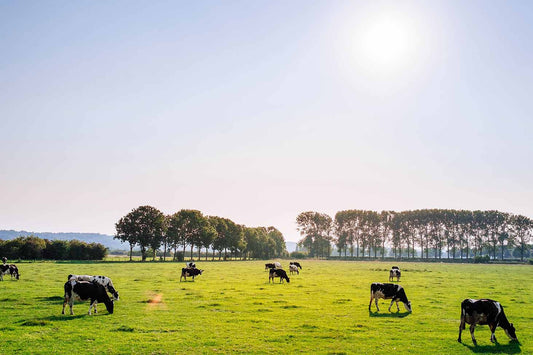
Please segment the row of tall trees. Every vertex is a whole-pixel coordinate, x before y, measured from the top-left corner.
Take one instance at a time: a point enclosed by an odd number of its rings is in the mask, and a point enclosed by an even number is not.
[[[184,256],[189,247],[191,260],[196,247],[199,259],[204,249],[206,258],[210,249],[214,260],[216,250],[219,259],[227,257],[228,253],[233,257],[254,258],[269,258],[281,256],[286,252],[285,242],[282,234],[275,227],[263,227],[251,228],[236,223],[229,219],[216,216],[205,216],[198,210],[183,209],[171,215],[165,215],[157,209],[151,206],[141,206],[134,209],[116,223],[116,234],[114,238],[130,244],[130,260],[134,247],[140,247],[143,262],[147,257],[148,250],[153,251],[153,259],[155,260],[157,250],[163,248],[163,259],[166,259],[167,254],[172,252],[174,260],[179,254],[179,249]]]
[[[99,243],[88,243],[77,240],[54,240],[42,239],[32,235],[28,236],[23,236],[10,240],[0,240],[0,256],[10,259],[37,260],[45,259],[48,260],[101,260],[107,255],[107,250],[105,246]]]
[[[450,210],[440,209],[425,209],[421,210],[399,212],[385,211],[346,210],[337,212],[334,219],[325,214],[314,212],[304,212],[298,215],[296,222],[302,237],[300,244],[309,250],[311,256],[329,256],[329,248],[333,243],[345,256],[366,257],[385,257],[386,247],[391,248],[395,257],[415,257],[419,250],[422,258],[441,258],[444,252],[448,258],[469,258],[484,254],[489,255],[494,259],[498,258],[503,259],[505,251],[514,246],[522,261],[533,239],[533,221],[528,217],[493,210],[489,211]]]

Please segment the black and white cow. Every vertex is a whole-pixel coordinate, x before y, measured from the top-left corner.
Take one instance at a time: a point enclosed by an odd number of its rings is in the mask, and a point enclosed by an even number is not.
[[[274,282],[274,278],[276,278],[276,277],[280,278],[280,283],[282,283],[284,279],[285,280],[289,283],[290,281],[289,277],[288,277],[286,272],[282,269],[270,269],[269,274],[269,284],[270,282],[270,281]]]
[[[192,278],[194,282],[195,276],[202,275],[202,272],[205,270],[201,270],[196,268],[182,268],[182,274],[181,272],[180,283],[182,280],[182,278],[185,278],[185,282],[187,279],[187,277],[192,277]]]
[[[461,314],[459,330],[458,342],[461,342],[461,334],[465,327],[465,323],[470,324],[470,331],[473,343],[477,346],[477,344],[474,334],[476,324],[485,325],[489,325],[491,332],[491,342],[496,342],[495,331],[498,326],[500,326],[511,340],[517,340],[514,326],[507,319],[502,305],[496,301],[488,299],[482,299],[478,300],[472,299],[465,299],[461,304]]]
[[[7,264],[7,257],[3,256],[5,257],[2,257],[2,262],[3,264]]]
[[[20,274],[17,266],[13,264],[10,264],[9,267],[11,278],[15,277],[16,280],[19,280],[20,278]]]
[[[290,265],[294,265],[298,267],[299,269],[303,269],[302,268],[299,262],[290,262]]]
[[[396,277],[398,282],[400,281],[401,273],[400,269],[398,267],[394,267],[390,270],[389,277],[389,282],[394,280],[393,279]]]
[[[20,275],[17,266],[13,264],[3,264],[1,265],[0,266],[0,280],[3,281],[3,276],[7,274],[10,274],[12,280],[14,276],[17,281],[20,277]]]
[[[115,300],[119,300],[119,295],[115,288],[114,287],[112,280],[108,277],[99,275],[97,276],[85,275],[75,275],[71,274],[69,275],[68,276],[68,280],[74,279],[76,281],[84,281],[91,282],[95,281],[102,285],[107,291],[113,295],[113,299]]]
[[[270,269],[274,269],[275,267],[274,263],[266,263],[265,266],[265,270]]]
[[[10,275],[10,269],[9,265],[5,264],[1,264],[3,265],[0,265],[0,280],[3,281],[3,277],[4,275],[9,273]]]
[[[195,262],[191,261],[192,262],[186,262],[186,268],[196,268],[196,266]]]
[[[82,301],[90,300],[89,310],[88,314],[91,315],[92,306],[97,314],[96,305],[99,302],[104,303],[108,312],[112,314],[114,310],[114,305],[113,300],[110,299],[104,286],[95,281],[91,282],[83,281],[76,281],[73,279],[66,282],[64,286],[64,300],[62,314],[64,314],[66,305],[68,302],[70,309],[70,314],[73,315],[73,303],[75,299]]]
[[[290,272],[291,276],[295,271],[299,276],[299,271],[297,266],[293,264],[290,264],[289,267]]]
[[[404,290],[402,286],[396,284],[386,283],[371,283],[371,294],[369,306],[369,311],[371,311],[372,300],[375,300],[375,304],[378,312],[379,311],[378,302],[378,298],[388,299],[392,299],[388,310],[390,311],[393,303],[396,302],[397,309],[399,312],[399,307],[398,302],[402,302],[408,312],[412,312],[411,303],[407,298]]]

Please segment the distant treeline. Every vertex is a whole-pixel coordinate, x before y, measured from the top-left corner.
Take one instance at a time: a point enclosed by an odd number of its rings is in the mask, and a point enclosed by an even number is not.
[[[0,257],[7,257],[8,259],[35,260],[102,260],[107,254],[107,248],[103,245],[99,243],[88,243],[77,240],[63,241],[65,240],[53,240],[43,239],[33,236],[23,236],[10,240],[0,240]]]
[[[138,246],[141,251],[142,261],[146,260],[149,251],[155,261],[157,251],[162,248],[164,260],[171,252],[174,259],[179,259],[184,257],[188,248],[190,248],[190,259],[194,256],[194,247],[198,248],[196,255],[200,258],[205,248],[205,258],[211,249],[211,258],[215,258],[216,253],[220,260],[223,254],[225,259],[229,256],[233,258],[261,258],[265,259],[282,256],[287,254],[284,237],[281,232],[274,227],[247,227],[236,223],[229,219],[216,216],[204,216],[200,211],[183,209],[171,215],[165,215],[157,209],[151,206],[140,206],[121,218],[116,224],[116,234],[114,238],[128,243],[130,247],[130,260],[134,247]]]
[[[383,211],[347,210],[337,212],[333,219],[326,214],[315,212],[303,212],[297,216],[297,227],[303,237],[299,244],[307,249],[310,256],[329,256],[333,244],[342,254],[358,257],[385,257],[386,247],[392,248],[394,257],[414,258],[419,250],[422,258],[441,258],[444,252],[448,258],[468,259],[488,255],[493,259],[503,259],[509,255],[518,257],[522,260],[529,255],[529,245],[533,237],[533,221],[528,217],[493,210],[487,211],[449,210],[441,209],[426,209],[400,212],[392,211]]]

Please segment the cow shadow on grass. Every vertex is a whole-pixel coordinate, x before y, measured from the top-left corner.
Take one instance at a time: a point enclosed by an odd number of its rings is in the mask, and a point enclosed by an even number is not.
[[[486,345],[476,346],[463,343],[462,342],[463,346],[467,348],[474,353],[491,354],[517,354],[522,352],[520,346],[522,345],[516,341],[512,341],[507,344],[496,343],[492,345]]]
[[[64,297],[58,296],[53,296],[49,297],[36,297],[36,301],[37,299],[40,303],[41,302],[58,303],[63,301],[64,299]]]
[[[369,317],[384,318],[402,318],[406,317],[412,313],[409,312],[396,312],[392,313],[390,312],[386,313],[382,313],[369,311]]]

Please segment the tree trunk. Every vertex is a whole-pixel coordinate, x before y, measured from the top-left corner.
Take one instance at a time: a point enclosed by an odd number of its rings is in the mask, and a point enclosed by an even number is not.
[[[132,254],[133,244],[130,243],[130,252],[129,257],[130,255],[130,260],[128,261],[132,261]]]
[[[142,246],[141,247],[141,255],[142,261],[143,263],[146,259],[146,248]]]

